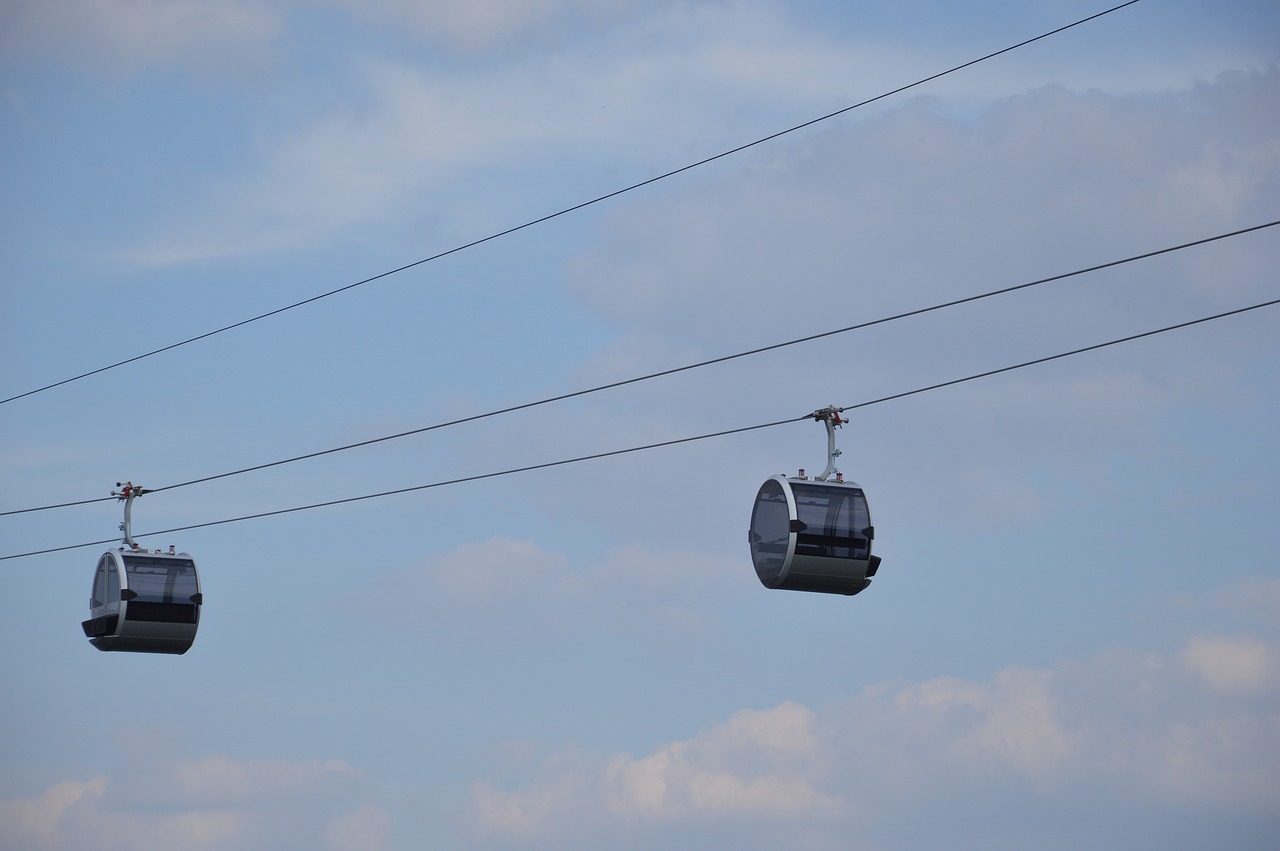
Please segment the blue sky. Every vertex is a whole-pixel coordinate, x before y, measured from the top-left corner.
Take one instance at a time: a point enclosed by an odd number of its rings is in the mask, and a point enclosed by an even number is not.
[[[99,546],[6,560],[0,849],[772,848],[1272,848],[1280,828],[1279,350],[1275,307],[855,411],[840,434],[841,470],[867,488],[884,568],[857,598],[765,591],[754,577],[744,538],[753,495],[767,475],[825,463],[823,429],[805,422],[603,460],[145,539],[196,555],[207,598],[195,647],[181,658],[98,653],[79,632]],[[1280,13],[1272,3],[1143,1],[1083,26],[639,190],[197,343],[0,405],[1,511],[107,496],[120,479],[155,488],[632,378],[1280,219]],[[0,10],[1,274],[0,397],[6,398],[418,261],[854,104],[1108,8],[1078,1],[947,3],[745,2],[290,0],[15,0]],[[1278,227],[1016,293],[534,409],[145,497],[134,505],[135,532],[191,525],[798,417],[818,407],[862,402],[1277,298]],[[107,502],[0,518],[0,556],[113,538],[121,509]]]

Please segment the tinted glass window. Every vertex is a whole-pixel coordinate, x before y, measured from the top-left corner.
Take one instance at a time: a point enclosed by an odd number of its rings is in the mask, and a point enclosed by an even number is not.
[[[113,560],[107,561],[105,599],[109,605],[120,602],[120,585],[119,576]]]
[[[190,597],[198,591],[194,563],[190,560],[124,555],[128,579],[128,587],[138,595],[136,599],[146,602],[181,603],[191,604]]]
[[[95,572],[91,600],[91,607],[95,608],[100,607],[104,604],[106,597],[106,570],[107,566],[110,562],[110,556],[104,556],[99,562]]]
[[[863,536],[863,530],[871,524],[864,494],[859,488],[812,485],[795,483],[792,487],[797,506],[798,518],[804,525],[797,538],[797,554],[838,558],[865,559],[869,557],[869,540]]]
[[[781,570],[786,556],[790,530],[790,513],[782,486],[775,480],[769,480],[761,487],[753,511],[749,538],[751,543],[752,558],[756,568],[762,577],[776,577]]]

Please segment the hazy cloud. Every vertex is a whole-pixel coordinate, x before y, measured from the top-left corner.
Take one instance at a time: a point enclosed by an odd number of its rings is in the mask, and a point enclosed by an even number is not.
[[[1274,691],[1280,686],[1280,658],[1276,648],[1259,639],[1250,637],[1232,638],[1217,636],[1198,636],[1189,639],[1179,658],[1184,665],[1198,676],[1212,690],[1228,694],[1246,695]]]
[[[761,849],[1134,848],[1271,850],[1280,831],[1280,581],[1266,576],[1215,591],[1212,583],[1275,570],[1276,314],[1263,312],[850,412],[839,465],[869,491],[884,569],[857,599],[766,591],[753,576],[745,531],[763,477],[825,462],[823,427],[809,421],[444,488],[249,519],[249,515],[797,417],[824,404],[850,405],[1272,297],[1280,228],[925,316],[284,467],[267,462],[844,326],[1272,219],[1280,184],[1280,69],[1231,73],[1275,48],[1236,4],[1144,3],[987,64],[403,275],[6,406],[0,460],[16,472],[7,508],[102,496],[125,474],[152,487],[263,463],[264,469],[150,497],[135,520],[199,556],[207,598],[197,647],[180,659],[94,652],[80,633],[93,550],[14,560],[7,707],[0,848],[385,849],[398,846]],[[1044,30],[1069,4],[794,4],[767,0],[437,3],[269,0],[0,3],[0,108],[10,129],[6,269],[14,393],[291,302],[684,165]],[[103,504],[14,515],[6,528],[14,553],[107,537],[121,509]],[[130,726],[86,723],[86,694]]]
[[[582,17],[592,24],[619,16],[635,5],[635,0],[502,0],[472,0],[466,3],[425,3],[407,0],[328,0],[349,10],[353,15],[382,24],[406,28],[418,38],[462,52],[475,52],[506,44],[523,35],[540,32],[551,24],[574,26]]]
[[[130,73],[152,65],[179,65],[203,72],[238,75],[247,67],[261,62],[283,23],[273,5],[256,2],[212,0],[7,0],[0,12],[0,48],[9,55],[58,60],[107,73]]]
[[[726,722],[686,742],[673,743],[643,758],[622,754],[606,759],[573,751],[553,755],[542,767],[529,789],[505,793],[481,781],[472,788],[478,832],[503,838],[553,842],[566,831],[577,835],[583,826],[600,826],[603,812],[624,824],[736,818],[791,818],[816,815],[828,817],[840,809],[840,802],[820,793],[806,774],[820,756],[811,711],[791,702],[766,711],[742,710]]]
[[[1140,809],[1156,801],[1211,812],[1237,809],[1257,816],[1280,804],[1280,719],[1273,706],[1239,700],[1240,690],[1201,691],[1179,674],[1181,666],[1148,653],[1118,651],[1052,668],[1005,668],[985,682],[945,676],[912,684],[870,686],[855,698],[815,709],[788,702],[766,710],[744,710],[690,739],[669,743],[645,755],[586,756],[574,750],[552,755],[521,790],[504,791],[482,781],[473,788],[473,812],[480,834],[536,845],[608,826],[600,813],[608,813],[615,829],[653,830],[672,820],[708,821],[726,826],[745,817],[768,828],[819,826],[832,842],[854,830],[903,819],[907,812],[943,803],[958,793],[967,802],[1000,790],[1031,806],[1097,806],[1099,795]],[[1241,661],[1276,652],[1274,644],[1192,640],[1179,660],[1196,665],[1226,657]],[[1280,683],[1245,676],[1255,693],[1277,694]]]
[[[604,622],[664,639],[701,633],[715,624],[715,618],[702,610],[699,601],[710,595],[740,593],[741,565],[695,552],[676,550],[655,550],[635,544],[622,545],[595,558],[575,558],[547,550],[528,540],[493,539],[465,544],[449,552],[427,558],[421,565],[395,574],[369,595],[372,601],[398,600],[415,614],[413,620],[427,627],[444,623],[470,630],[498,616],[510,629],[518,625],[529,635],[543,635],[549,626],[563,627]],[[385,602],[370,602],[373,611],[384,611]]]
[[[869,320],[893,307],[922,306],[927,294],[948,292],[959,281],[985,280],[971,292],[1077,268],[1083,256],[1101,260],[1173,234],[1206,234],[1267,220],[1267,198],[1280,181],[1280,122],[1260,132],[1255,118],[1280,87],[1280,74],[1226,75],[1189,93],[1124,96],[1073,92],[1055,86],[1020,95],[992,107],[972,124],[937,113],[922,101],[861,124],[849,121],[814,130],[810,137],[739,161],[731,173],[661,199],[646,198],[613,211],[605,221],[600,244],[567,265],[571,292],[618,324],[643,330],[660,323],[671,336],[798,326],[797,318],[835,315]],[[1194,274],[1175,272],[1167,282],[1171,294],[1205,286]],[[1133,225],[1121,234],[1100,214],[1120,210]],[[1070,299],[1064,317],[1085,321],[1089,303]],[[1205,205],[1200,183],[1234,187]],[[904,304],[898,294],[907,284],[921,302]],[[1205,124],[1200,115],[1210,110],[1221,120]],[[1255,292],[1265,287],[1265,277],[1251,278]]]
[[[722,725],[688,742],[671,744],[654,754],[638,759],[626,755],[613,758],[605,772],[609,810],[625,820],[644,819],[666,820],[693,817],[726,818],[744,814],[789,817],[836,812],[841,802],[821,795],[796,768],[799,764],[810,763],[819,756],[819,742],[813,731],[813,713],[798,704],[785,703],[769,711],[741,710]]]
[[[606,28],[599,38],[577,39],[563,50],[535,50],[512,61],[439,64],[371,53],[353,61],[351,91],[319,112],[258,139],[255,161],[237,178],[221,181],[212,195],[201,189],[204,212],[193,213],[194,222],[165,223],[156,240],[120,252],[133,261],[155,265],[324,242],[326,233],[364,222],[411,222],[446,241],[473,239],[620,187],[777,129],[799,111],[806,118],[844,103],[846,82],[900,63],[903,57],[884,47],[855,51],[761,4],[643,5],[642,24]],[[495,0],[479,4],[351,4],[366,14],[433,27],[494,27],[494,33],[599,4],[571,0],[526,4]],[[473,193],[478,180],[489,186],[484,197]]]
[[[338,816],[330,822],[326,829],[327,846],[335,851],[383,851],[392,847],[390,841],[392,830],[391,818],[386,809],[373,804],[366,804],[344,815]]]
[[[314,787],[321,783],[348,782],[359,777],[357,772],[341,760],[294,762],[279,760],[236,761],[222,754],[174,766],[173,776],[179,795],[188,802],[217,802],[223,805],[242,805],[297,787]]]
[[[166,764],[159,760],[149,763],[147,777],[122,776],[58,783],[37,796],[0,800],[0,847],[8,849],[47,849],[57,851],[93,847],[143,851],[156,848],[229,849],[318,846],[326,839],[331,847],[376,850],[385,849],[390,823],[385,812],[374,805],[353,805],[349,798],[359,774],[343,761],[235,760],[220,754],[195,761]]]
[[[170,847],[198,849],[230,848],[244,836],[246,821],[245,814],[202,807],[200,812],[158,814],[144,811],[121,811],[103,801],[109,782],[102,777],[86,782],[68,781],[57,784],[38,796],[0,801],[0,824],[4,825],[0,846],[9,849],[46,849],[50,851],[98,846],[122,849],[126,851]]]
[[[564,574],[566,563],[564,555],[546,551],[529,541],[515,541],[504,538],[494,538],[487,541],[465,544],[447,553],[429,558],[419,567],[402,576],[401,580],[411,588],[402,595],[398,593],[391,595],[425,602],[431,607],[454,611],[505,606],[526,598],[530,593],[554,583]]]

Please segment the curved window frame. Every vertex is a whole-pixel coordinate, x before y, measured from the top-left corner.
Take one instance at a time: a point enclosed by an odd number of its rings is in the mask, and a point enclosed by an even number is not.
[[[778,478],[770,478],[761,485],[753,506],[749,538],[753,563],[762,582],[770,586],[784,579],[794,551],[794,537],[792,533],[792,521],[795,510],[793,499],[788,483]],[[782,521],[780,525],[774,522],[775,518],[763,516],[764,512],[777,515]],[[766,539],[761,535],[761,531],[772,536]],[[762,530],[762,524],[768,527]]]

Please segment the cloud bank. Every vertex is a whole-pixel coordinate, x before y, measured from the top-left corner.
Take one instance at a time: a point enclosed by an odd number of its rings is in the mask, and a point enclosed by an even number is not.
[[[669,743],[648,754],[585,754],[572,749],[553,753],[518,787],[503,789],[482,780],[472,788],[472,818],[478,840],[502,846],[593,845],[626,835],[628,847],[641,847],[674,826],[710,829],[742,848],[771,848],[793,835],[806,836],[812,847],[845,848],[850,837],[866,837],[869,847],[910,848],[925,812],[973,808],[956,826],[955,847],[1005,847],[1017,837],[1008,817],[1019,809],[1056,811],[1063,831],[1057,847],[1075,847],[1098,826],[1072,828],[1066,812],[1108,813],[1119,836],[1154,811],[1176,809],[1199,825],[1188,838],[1150,829],[1154,844],[1192,848],[1225,819],[1276,829],[1280,804],[1280,676],[1273,664],[1278,645],[1252,637],[1206,636],[1190,638],[1180,653],[1166,659],[1149,652],[1120,650],[1047,668],[1008,667],[982,682],[947,676],[914,683],[873,685],[850,699],[811,709],[790,701],[763,710],[744,710],[686,740]],[[1237,847],[1264,847],[1264,833]],[[1104,847],[1123,847],[1115,838]]]
[[[0,848],[28,851],[99,847],[129,851],[162,848],[181,848],[202,851],[304,847],[380,851],[388,847],[389,819],[382,806],[351,801],[359,789],[360,774],[342,760],[236,760],[224,755],[214,755],[194,761],[167,764],[161,759],[150,760],[143,772],[57,783],[38,795],[0,800]]]

